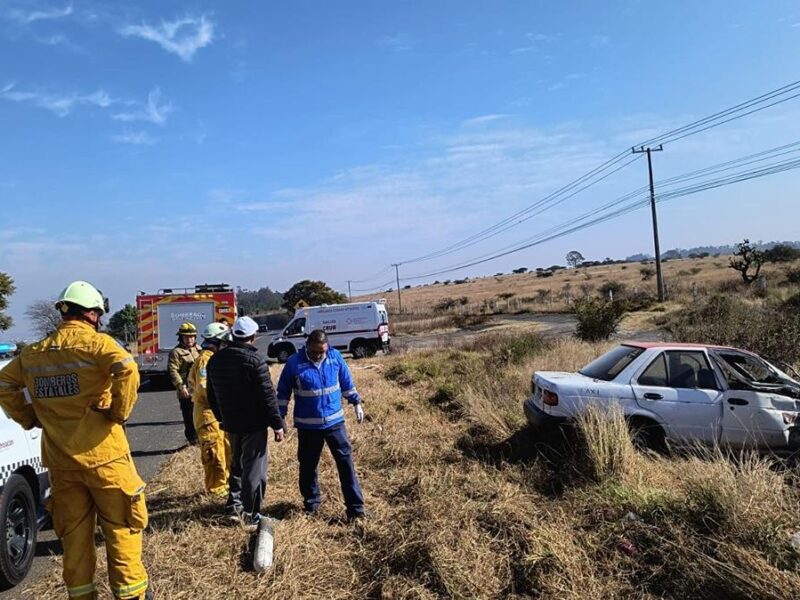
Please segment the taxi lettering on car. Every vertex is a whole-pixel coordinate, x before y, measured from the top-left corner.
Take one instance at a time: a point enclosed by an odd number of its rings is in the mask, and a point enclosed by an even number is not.
[[[790,452],[800,449],[800,383],[766,360],[751,352],[730,347],[696,344],[629,342],[612,349],[577,372],[534,372],[531,379],[531,395],[522,406],[528,421],[535,426],[546,426],[570,420],[591,406],[602,409],[618,405],[628,422],[636,445],[665,450],[668,443],[689,443]]]

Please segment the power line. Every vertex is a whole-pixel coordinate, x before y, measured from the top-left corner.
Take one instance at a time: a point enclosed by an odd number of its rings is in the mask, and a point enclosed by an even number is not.
[[[628,160],[621,166],[616,166],[629,155],[627,150],[620,153],[564,186],[495,224],[461,240],[435,251],[397,263],[399,265],[430,260],[454,253],[496,236],[554,207],[597,184],[633,162]],[[789,101],[800,96],[800,79],[762,94],[647,140],[638,145],[668,144],[705,131]],[[697,178],[705,174],[727,170],[740,166],[741,159],[732,161],[659,182],[659,186],[671,186],[690,178]],[[374,280],[392,269],[391,265],[369,276],[349,283],[361,283]],[[630,193],[635,194],[648,188],[645,187]],[[749,157],[758,159],[758,153]],[[767,159],[763,158],[752,162],[759,162]]]
[[[542,207],[537,215],[585,190],[601,181],[631,162],[609,173],[599,176],[628,155],[626,151],[619,154],[547,196],[493,225],[466,238],[439,250],[403,261],[399,265],[425,261],[450,254],[495,236],[516,226],[536,215],[524,216]],[[644,146],[670,143],[707,130],[766,109],[798,97],[800,93],[791,93],[800,90],[800,79],[703,118],[667,132],[637,145]],[[585,186],[563,199],[556,201],[559,197],[588,181]],[[782,98],[785,94],[793,94]]]
[[[588,220],[605,210],[619,205],[637,195],[638,189],[607,204],[557,226],[551,228],[529,239],[512,245],[488,255],[481,256],[464,263],[427,273],[412,275],[401,281],[414,281],[460,270],[488,262],[604,222],[627,214],[645,206],[650,202],[649,197],[644,196],[607,214]],[[695,184],[659,195],[655,202],[660,202],[708,190],[790,170],[800,168],[800,157],[778,162],[758,168]],[[779,148],[800,144],[796,142]],[[709,169],[720,166],[716,165],[708,168]]]
[[[601,177],[573,191],[568,195],[553,199],[545,205],[540,204],[538,208],[515,221],[511,222],[487,235],[463,244],[454,249],[431,254],[423,258],[403,262],[402,264],[406,264],[425,261],[441,257],[474,245],[489,239],[535,217],[552,208],[568,200],[581,192],[606,179],[617,172],[623,169],[641,157],[637,156],[632,158],[616,168],[606,173]]]
[[[563,186],[554,192],[506,218],[496,224],[445,248],[422,256],[405,260],[400,264],[407,264],[415,262],[419,262],[461,249],[462,245],[473,242],[473,240],[482,241],[483,237],[493,232],[497,229],[534,210],[543,204],[571,190],[575,187],[608,169],[628,156],[626,151],[615,156],[578,178]]]
[[[796,91],[800,88],[800,79],[740,103],[732,107],[718,112],[645,141],[636,145],[650,145],[658,143],[669,143],[690,135],[709,129],[706,125],[719,119],[726,119],[713,126],[723,124],[773,106],[778,103],[792,99],[795,95],[775,103],[770,104],[753,111],[749,111],[729,119],[724,118],[782,95]]]

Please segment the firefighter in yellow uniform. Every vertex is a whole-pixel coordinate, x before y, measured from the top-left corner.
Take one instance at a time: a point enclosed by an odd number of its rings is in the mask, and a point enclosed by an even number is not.
[[[63,321],[56,331],[42,340],[28,346],[0,372],[0,404],[10,417],[26,429],[43,428],[42,457],[50,475],[52,495],[49,505],[55,531],[63,544],[63,577],[72,600],[92,600],[97,597],[94,579],[96,566],[95,531],[98,520],[103,532],[107,549],[110,586],[115,597],[122,599],[153,598],[142,559],[142,531],[147,525],[144,485],[135,468],[123,425],[128,418],[137,399],[139,374],[133,358],[108,335],[98,333],[100,318],[109,308],[100,291],[86,282],[76,281],[65,288],[56,304]],[[24,388],[29,392],[31,403],[26,402]]]
[[[191,444],[197,443],[197,435],[193,423],[193,409],[188,379],[189,371],[199,355],[200,350],[196,344],[197,328],[192,322],[183,322],[177,332],[179,342],[170,352],[168,358],[168,372],[172,385],[176,388],[184,425],[184,433],[187,441]]]
[[[207,383],[206,366],[209,360],[225,341],[230,331],[226,325],[216,322],[208,325],[202,335],[204,341],[199,357],[194,363],[189,374],[189,381],[194,409],[194,423],[201,449],[201,460],[204,470],[205,487],[208,492],[218,497],[226,497],[228,493],[228,481],[231,457],[231,449],[227,434],[223,431],[209,406],[206,393]]]

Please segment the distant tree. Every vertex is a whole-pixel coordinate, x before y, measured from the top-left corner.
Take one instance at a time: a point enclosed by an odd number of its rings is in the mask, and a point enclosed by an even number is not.
[[[575,268],[581,264],[585,259],[581,253],[576,250],[574,250],[567,253],[566,258],[566,262],[570,267]]]
[[[769,249],[763,251],[763,257],[765,262],[769,262],[780,263],[789,262],[800,259],[800,249],[799,249],[787,244],[777,244]]]
[[[7,274],[3,272],[0,272],[0,332],[9,329],[13,323],[12,318],[4,313],[8,305],[8,297],[14,293],[16,288],[15,287],[13,279]]]
[[[512,270],[512,273],[517,274],[522,274],[527,272],[529,268],[523,267]]]
[[[678,249],[673,249],[665,252],[661,255],[662,260],[671,260],[678,259],[682,258],[682,252]]]
[[[278,310],[282,307],[283,299],[283,294],[272,290],[267,286],[253,291],[241,288],[237,288],[237,304],[240,313],[246,315],[267,313]]]
[[[55,299],[48,300],[38,300],[29,305],[24,314],[30,319],[33,329],[40,338],[45,337],[57,329],[62,320],[58,311],[55,307]]]
[[[737,244],[735,253],[729,260],[729,267],[739,272],[745,284],[749,285],[759,277],[764,261],[764,257],[763,253],[750,243],[749,239],[744,239],[742,243]]]
[[[136,309],[132,304],[125,304],[123,308],[114,313],[110,318],[107,327],[108,333],[127,342],[131,341],[136,337],[138,322],[138,317]]]
[[[304,280],[295,284],[283,294],[283,301],[281,306],[289,312],[293,312],[297,304],[302,301],[311,306],[315,306],[325,304],[341,304],[347,302],[347,297],[331,288],[325,283],[321,281]]]

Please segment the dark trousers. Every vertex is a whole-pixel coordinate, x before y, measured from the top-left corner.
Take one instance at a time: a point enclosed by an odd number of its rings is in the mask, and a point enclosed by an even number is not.
[[[178,398],[184,424],[184,431],[187,442],[194,443],[197,439],[197,434],[194,426],[193,417],[193,402],[189,399],[183,399],[179,397]]]
[[[337,468],[348,515],[352,516],[364,513],[364,499],[352,458],[352,451],[345,424],[341,423],[323,430],[298,429],[299,488],[304,500],[304,508],[309,511],[315,511],[322,500],[319,485],[317,469],[323,447],[326,443],[333,456]]]
[[[241,508],[242,512],[254,517],[260,513],[267,485],[268,453],[267,455],[268,430],[243,433],[229,433],[232,457],[229,481],[229,495],[227,503],[228,508]]]

